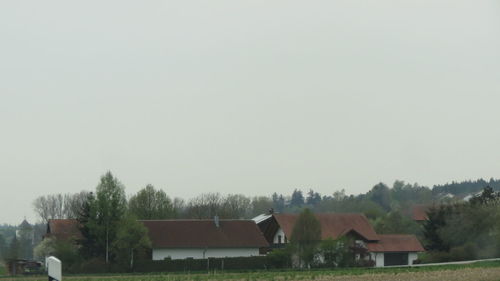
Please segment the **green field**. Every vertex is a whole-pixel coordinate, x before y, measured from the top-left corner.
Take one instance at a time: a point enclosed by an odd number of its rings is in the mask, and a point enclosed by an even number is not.
[[[406,268],[382,268],[378,269],[370,268],[358,268],[331,270],[289,271],[265,271],[242,273],[217,273],[205,274],[201,273],[191,274],[180,273],[174,274],[163,273],[151,274],[101,275],[71,276],[65,276],[63,280],[86,281],[158,281],[162,280],[171,281],[208,281],[216,280],[239,281],[289,281],[302,280],[306,281],[311,280],[321,281],[338,280],[352,281],[363,280],[378,280],[382,281],[401,280],[430,280],[428,281],[449,280],[459,281],[468,280],[485,280],[500,281],[500,262],[485,262],[468,265],[457,265],[437,266]],[[31,277],[22,276],[14,278],[8,277],[0,277],[0,281],[15,280],[28,280],[39,281],[46,280],[46,277]]]

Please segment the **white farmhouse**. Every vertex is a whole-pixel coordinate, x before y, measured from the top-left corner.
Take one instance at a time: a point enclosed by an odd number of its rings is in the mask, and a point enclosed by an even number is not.
[[[162,260],[166,258],[177,259],[193,258],[198,259],[207,258],[238,257],[259,256],[261,248],[267,248],[269,245],[253,220],[220,220],[216,218],[213,220],[141,220],[148,230],[148,234],[152,243],[152,260]]]
[[[417,253],[426,251],[414,235],[383,235],[377,234],[368,220],[363,214],[335,213],[314,214],[321,225],[321,239],[326,239],[331,238],[335,239],[345,236],[352,238],[357,246],[365,249],[368,255],[365,259],[372,261],[374,266],[379,267],[397,265],[411,265],[417,258]],[[293,228],[298,217],[298,214],[272,214],[268,215],[261,215],[253,219],[261,230],[264,236],[270,245],[271,249],[284,247],[289,241]]]

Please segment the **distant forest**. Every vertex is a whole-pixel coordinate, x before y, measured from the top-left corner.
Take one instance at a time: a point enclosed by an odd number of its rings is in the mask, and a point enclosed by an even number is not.
[[[486,186],[492,187],[494,191],[500,191],[500,180],[492,178],[488,181],[481,179],[474,181],[453,182],[442,185],[436,185],[432,188],[433,194],[443,194],[447,193],[455,195],[464,195],[481,192]]]
[[[140,219],[157,218],[190,218],[195,219],[212,218],[215,214],[222,218],[233,218],[237,219],[250,218],[269,211],[289,213],[297,213],[306,207],[318,212],[355,212],[364,213],[369,219],[375,219],[393,210],[406,209],[410,205],[460,201],[468,195],[474,195],[480,193],[485,187],[489,186],[495,191],[500,191],[500,179],[479,179],[435,185],[431,188],[414,183],[410,184],[403,181],[396,181],[390,186],[384,183],[379,183],[373,186],[368,192],[356,195],[348,195],[344,189],[335,191],[330,194],[322,194],[307,188],[295,189],[289,194],[274,193],[269,196],[258,196],[250,197],[238,194],[205,193],[187,201],[181,198],[171,198],[164,190],[148,185],[137,193],[131,196],[128,201],[130,210],[135,213]],[[50,194],[37,198],[33,203],[34,210],[39,219],[38,223],[44,223],[53,218],[75,218],[89,191],[83,191],[75,194]],[[15,231],[15,226],[4,224],[0,226],[0,235],[10,238]],[[141,204],[147,204],[154,207],[154,211],[147,212],[141,209]]]

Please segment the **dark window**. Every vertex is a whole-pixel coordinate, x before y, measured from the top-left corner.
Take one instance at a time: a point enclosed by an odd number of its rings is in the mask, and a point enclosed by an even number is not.
[[[281,244],[282,242],[282,236],[280,235],[278,235],[278,244]]]
[[[384,256],[384,266],[403,265],[408,265],[408,253],[385,253]]]

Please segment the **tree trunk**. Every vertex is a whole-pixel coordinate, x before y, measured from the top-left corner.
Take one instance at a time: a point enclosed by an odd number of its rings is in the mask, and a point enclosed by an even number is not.
[[[130,269],[133,271],[134,254],[134,250],[132,248],[131,250],[131,258],[130,265]]]
[[[109,258],[109,240],[108,242],[109,236],[109,223],[107,223],[106,230],[106,264],[108,264]]]

